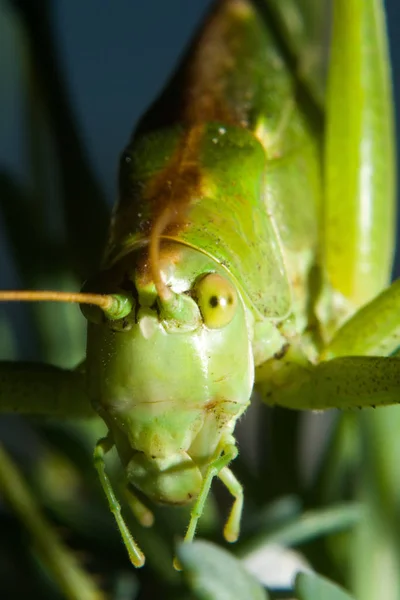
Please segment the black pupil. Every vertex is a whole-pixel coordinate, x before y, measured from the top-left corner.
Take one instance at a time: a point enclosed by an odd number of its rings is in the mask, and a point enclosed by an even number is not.
[[[218,297],[214,295],[210,297],[209,303],[212,308],[216,308],[218,306],[219,302]]]
[[[209,304],[211,308],[216,308],[218,307],[220,303],[220,299],[216,295],[212,295],[209,300]],[[232,305],[233,303],[233,298],[231,294],[229,294],[227,298],[227,303],[228,305]]]

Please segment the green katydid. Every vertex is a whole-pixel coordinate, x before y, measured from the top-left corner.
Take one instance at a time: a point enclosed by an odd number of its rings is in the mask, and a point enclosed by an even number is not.
[[[95,466],[133,564],[140,567],[145,559],[127,528],[105,470],[104,455],[115,445],[126,473],[134,511],[144,523],[152,517],[132,491],[132,485],[154,501],[173,505],[194,502],[185,542],[191,542],[214,476],[221,479],[235,499],[224,530],[227,541],[236,541],[239,531],[244,491],[228,466],[237,454],[233,427],[248,405],[254,385],[268,403],[299,409],[384,405],[397,402],[400,391],[400,360],[394,354],[398,345],[398,283],[383,291],[389,280],[393,246],[394,192],[391,90],[383,11],[379,0],[336,0],[323,129],[313,88],[295,67],[296,38],[287,47],[270,23],[278,22],[280,7],[249,0],[223,0],[217,3],[168,89],[144,117],[121,159],[118,203],[115,209],[101,271],[86,282],[81,296],[4,292],[0,299],[79,301],[89,322],[85,371],[66,372],[54,367],[0,364],[0,410],[78,416],[88,414],[91,404],[107,425],[109,434],[95,446]]]

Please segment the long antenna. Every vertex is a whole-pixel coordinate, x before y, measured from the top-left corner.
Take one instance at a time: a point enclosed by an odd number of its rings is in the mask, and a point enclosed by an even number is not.
[[[33,291],[20,291],[13,290],[9,291],[0,291],[0,302],[63,302],[95,305],[103,310],[107,317],[114,319],[122,318],[128,314],[132,307],[132,300],[126,296],[119,294],[101,294],[79,293],[63,292],[47,290]]]
[[[0,301],[7,302],[41,302],[41,301],[74,303],[86,304],[90,304],[98,306],[102,309],[107,311],[112,306],[114,299],[112,295],[107,295],[80,293],[74,293],[44,290],[38,291],[20,291],[12,290],[10,291],[0,291]]]

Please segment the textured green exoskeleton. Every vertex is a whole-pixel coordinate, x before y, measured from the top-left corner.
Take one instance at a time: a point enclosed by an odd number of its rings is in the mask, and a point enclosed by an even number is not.
[[[80,400],[73,409],[69,397],[86,395],[109,429],[108,436],[95,447],[95,465],[133,563],[139,567],[145,559],[130,535],[105,472],[104,454],[115,445],[130,484],[156,502],[175,505],[195,501],[185,540],[191,541],[213,478],[218,476],[236,499],[224,531],[227,541],[238,538],[244,492],[228,466],[237,453],[233,427],[248,405],[254,384],[267,402],[297,409],[317,409],[397,403],[400,392],[400,360],[392,355],[398,347],[398,283],[382,292],[389,280],[393,245],[394,190],[391,91],[382,6],[375,0],[336,0],[326,101],[322,111],[312,89],[296,67],[297,46],[286,45],[279,34],[280,8],[273,2],[226,0],[217,3],[168,89],[143,118],[121,159],[118,201],[112,218],[108,244],[100,272],[85,284],[86,292],[117,295],[128,300],[128,308],[111,320],[97,307],[84,308],[89,323],[85,375],[60,373],[69,383],[68,393],[58,390],[56,372],[40,366],[34,371],[1,366],[1,409],[29,412],[24,392],[15,388],[34,379],[39,411],[55,414],[54,396],[57,392],[57,411],[85,413]],[[151,517],[134,495],[131,504],[143,523]]]

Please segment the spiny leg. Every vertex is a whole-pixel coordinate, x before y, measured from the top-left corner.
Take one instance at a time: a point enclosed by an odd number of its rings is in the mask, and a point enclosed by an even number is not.
[[[224,528],[224,536],[227,541],[231,543],[237,541],[240,531],[240,525],[243,507],[243,487],[232,472],[228,467],[224,467],[218,475],[219,479],[222,481],[234,498],[234,502],[229,516]]]
[[[13,413],[33,415],[44,415],[57,418],[83,418],[94,417],[96,414],[91,406],[86,387],[86,381],[82,371],[76,370],[72,371],[53,366],[49,364],[0,361],[0,413]]]
[[[294,363],[284,363],[281,371],[275,379],[271,373],[269,380],[259,380],[257,384],[267,403],[297,410],[322,410],[330,408],[346,409],[396,404],[400,403],[400,357],[347,356],[337,358],[315,365],[310,364],[306,366]],[[264,370],[263,375],[268,374]]]
[[[359,309],[338,331],[320,355],[321,362],[317,365],[311,364],[296,346],[291,346],[282,359],[268,361],[256,369],[256,382],[259,390],[267,403],[281,405],[289,408],[317,410],[336,407],[344,409],[349,408],[395,404],[400,402],[400,360],[398,351],[400,335],[399,315],[400,305],[400,280],[397,280],[374,299]]]
[[[388,356],[397,350],[400,344],[400,322],[399,318],[400,304],[400,279],[398,279],[371,301],[363,306],[349,319],[343,324],[323,351],[320,358],[324,360],[341,356],[360,355]]]
[[[94,453],[94,464],[99,476],[100,481],[109,504],[110,509],[114,516],[124,543],[129,555],[130,560],[135,567],[143,567],[145,560],[144,555],[133,538],[122,516],[120,505],[115,495],[110,481],[105,471],[105,465],[104,456],[115,445],[109,433],[107,436],[97,442]]]

